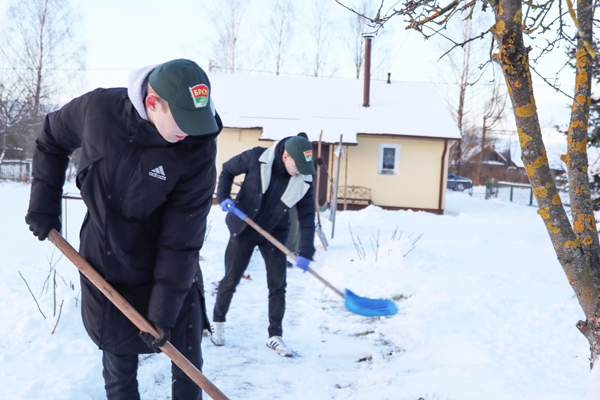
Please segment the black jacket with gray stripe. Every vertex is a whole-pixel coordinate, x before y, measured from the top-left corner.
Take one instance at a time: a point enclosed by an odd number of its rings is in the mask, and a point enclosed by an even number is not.
[[[245,174],[244,180],[234,200],[236,206],[255,222],[281,242],[285,243],[288,237],[290,225],[289,208],[296,205],[300,230],[300,238],[299,255],[310,259],[314,256],[315,210],[312,176],[299,174],[294,176],[289,176],[281,159],[284,149],[284,144],[290,138],[285,138],[270,148],[256,147],[235,156],[223,164],[217,187],[217,201],[220,203],[231,196],[231,190],[233,182],[236,176]],[[254,231],[247,224],[232,213],[227,213],[226,222],[232,236],[236,236],[246,230]]]
[[[188,292],[197,284],[202,292],[202,278],[198,260],[206,229],[206,217],[211,207],[216,179],[215,161],[217,132],[203,136],[190,136],[176,144],[169,144],[149,122],[139,116],[124,88],[95,90],[75,99],[56,112],[48,114],[39,136],[34,154],[32,187],[29,211],[61,215],[61,197],[69,155],[79,147],[82,151],[77,177],[77,184],[88,210],[80,232],[80,253],[128,302],[144,316],[164,327],[173,327]],[[102,349],[117,353],[149,353],[149,349],[138,336],[139,330],[82,275],[82,314],[85,327],[92,340]],[[216,114],[218,125],[222,129],[220,118]]]

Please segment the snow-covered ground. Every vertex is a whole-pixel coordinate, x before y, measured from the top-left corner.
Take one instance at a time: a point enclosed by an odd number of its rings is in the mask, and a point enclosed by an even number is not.
[[[400,311],[393,317],[369,318],[349,313],[338,296],[313,277],[296,268],[288,270],[287,312],[284,321],[284,338],[297,356],[283,359],[267,348],[267,296],[264,263],[257,252],[234,298],[226,326],[227,346],[217,349],[206,338],[203,343],[204,374],[231,399],[245,399],[494,400],[581,400],[587,395],[589,378],[588,343],[574,325],[584,316],[560,266],[536,208],[497,200],[483,200],[482,188],[475,188],[475,196],[448,191],[445,216],[409,211],[387,211],[376,207],[337,213],[334,239],[327,212],[322,218],[330,246],[325,252],[317,239],[315,270],[339,289],[348,288],[365,297],[394,299]],[[104,400],[100,352],[87,337],[80,318],[79,272],[48,241],[40,242],[32,236],[24,222],[29,193],[28,185],[0,182],[0,399]],[[210,231],[201,253],[209,315],[215,300],[215,288],[223,272],[223,254],[228,235],[221,209],[215,205],[209,215]],[[170,360],[163,354],[142,358],[139,375],[142,400],[170,399]],[[74,247],[78,248],[78,229],[85,210],[81,201],[68,200],[66,236]],[[71,184],[65,191],[77,192]],[[49,272],[56,265],[56,274]]]

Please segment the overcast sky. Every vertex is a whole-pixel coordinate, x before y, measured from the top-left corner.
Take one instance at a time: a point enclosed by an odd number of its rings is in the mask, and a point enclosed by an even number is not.
[[[76,95],[98,87],[124,86],[132,69],[181,57],[193,59],[206,69],[213,53],[213,44],[216,37],[214,26],[208,17],[209,9],[218,0],[172,0],[168,3],[161,0],[105,0],[101,1],[71,0],[83,17],[84,35],[87,46],[85,82]],[[391,71],[392,80],[434,82],[442,92],[456,87],[446,64],[437,61],[442,52],[438,40],[424,41],[420,34],[404,29],[405,24],[401,17],[396,17],[386,25],[385,34],[374,39],[373,52],[383,61],[377,63],[376,78],[382,79]],[[265,57],[263,37],[268,23],[268,8],[271,0],[252,0],[244,18],[240,36],[240,56],[245,70],[266,73],[269,68],[255,66],[257,58]],[[565,96],[554,92],[534,76],[538,112],[543,128],[568,123],[569,113],[568,109],[569,101]],[[333,39],[342,32],[340,27],[349,12],[331,0],[329,0],[329,12],[336,31],[332,39],[334,56],[329,61],[330,72],[335,70],[334,77],[343,78],[354,78],[348,54],[344,44]],[[295,55],[296,59],[309,58],[310,2],[306,0],[296,11],[297,26]],[[571,93],[574,80],[573,74],[567,71],[562,86],[567,93]],[[309,75],[309,71],[302,71],[300,65],[288,65],[283,71]],[[550,61],[538,68],[548,74],[560,62]],[[0,0],[0,11],[3,18],[10,0]],[[509,124],[514,126],[514,121],[509,119]]]

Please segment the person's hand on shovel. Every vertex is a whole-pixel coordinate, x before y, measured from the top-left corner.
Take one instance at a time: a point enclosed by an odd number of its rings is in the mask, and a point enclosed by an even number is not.
[[[157,331],[161,337],[157,339],[151,333],[147,332],[140,332],[139,335],[149,348],[150,347],[154,352],[158,353],[162,351],[160,349],[170,338],[170,328],[163,327],[155,323],[155,327]]]
[[[62,225],[60,219],[58,215],[44,213],[28,212],[25,218],[26,223],[29,225],[29,228],[37,238],[41,241],[45,240],[50,232],[53,228],[60,232]]]
[[[296,266],[306,272],[308,271],[309,265],[312,260],[309,259],[301,256],[298,256],[297,259]]]
[[[223,211],[227,212],[231,212],[238,216],[240,219],[245,220],[248,216],[240,210],[235,206],[235,204],[232,199],[228,198],[219,203]]]

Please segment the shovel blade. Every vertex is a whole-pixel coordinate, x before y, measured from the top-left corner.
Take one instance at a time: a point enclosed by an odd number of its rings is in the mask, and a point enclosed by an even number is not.
[[[396,305],[393,301],[380,299],[371,299],[362,297],[357,295],[348,289],[345,289],[345,305],[348,310],[356,314],[372,317],[379,316],[388,316],[397,314],[398,310]]]
[[[328,244],[327,240],[320,226],[319,225],[316,229],[317,234],[322,244],[324,249],[327,250]]]

